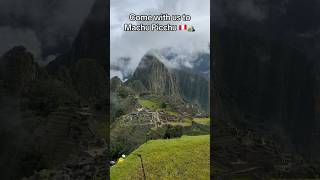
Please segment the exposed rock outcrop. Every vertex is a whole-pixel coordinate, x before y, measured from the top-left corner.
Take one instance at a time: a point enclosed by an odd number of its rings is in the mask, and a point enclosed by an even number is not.
[[[146,54],[142,59],[134,73],[132,77],[125,83],[142,90],[145,91],[145,89],[155,94],[172,97],[178,101],[185,100],[185,101],[199,105],[203,110],[208,111],[209,109],[209,84],[208,80],[201,76],[196,74],[181,70],[177,69],[168,68],[163,62],[162,57],[155,52],[151,51]],[[143,85],[138,85],[141,83]]]
[[[180,96],[178,90],[177,82],[176,78],[169,70],[160,60],[160,58],[157,54],[153,52],[149,52],[142,58],[130,81],[137,80],[141,81],[144,86],[150,91],[157,94],[162,95],[171,96],[177,98],[181,97]]]

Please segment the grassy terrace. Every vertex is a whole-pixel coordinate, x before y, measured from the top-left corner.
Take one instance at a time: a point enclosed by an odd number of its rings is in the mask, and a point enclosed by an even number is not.
[[[210,125],[210,118],[194,118],[193,121],[200,124],[206,125]]]
[[[148,108],[154,110],[159,109],[160,107],[160,102],[155,100],[149,100],[143,99],[139,99],[139,101],[140,105],[146,108]]]
[[[178,116],[180,114],[178,112],[170,111],[166,111],[166,113],[168,113],[170,115]]]
[[[139,157],[136,155],[141,154],[143,161],[146,175],[146,179],[169,180],[195,180],[193,179],[202,180],[210,179],[210,169],[209,165],[210,159],[210,142],[209,135],[204,135],[202,136],[183,136],[177,139],[161,140],[152,140],[142,145],[128,156],[124,162],[111,167],[111,180],[138,180],[143,179],[143,174]]]
[[[148,108],[155,111],[155,110],[159,109],[163,109],[170,115],[175,115],[175,116],[179,115],[179,113],[172,110],[172,108],[169,104],[165,103],[161,100],[156,98],[152,98],[148,99],[138,99],[139,103],[142,107]],[[160,107],[164,104],[162,103],[166,104],[165,107]]]
[[[192,120],[187,118],[185,118],[180,122],[176,121],[178,122],[170,122],[171,125],[176,125],[187,126],[191,126],[192,124]]]

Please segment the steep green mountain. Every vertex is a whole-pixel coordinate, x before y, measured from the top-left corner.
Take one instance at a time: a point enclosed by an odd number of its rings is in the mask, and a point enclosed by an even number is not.
[[[201,51],[193,53],[183,51],[175,48],[169,47],[160,50],[160,54],[165,57],[168,61],[170,63],[178,65],[180,70],[187,71],[187,72],[199,75],[207,79],[208,81],[210,78],[210,56],[209,52]]]
[[[0,106],[5,108],[1,108],[0,119],[1,133],[0,137],[1,143],[6,148],[0,149],[0,159],[3,160],[0,169],[7,173],[0,173],[0,179],[19,179],[23,178],[38,179],[63,179],[67,177],[74,179],[81,177],[92,177],[105,179],[107,174],[106,145],[104,139],[109,132],[106,113],[107,105],[107,81],[106,77],[107,67],[107,55],[105,47],[107,35],[106,24],[106,0],[96,0],[91,12],[81,28],[77,37],[67,53],[60,56],[45,67],[38,66],[30,52],[22,46],[15,47],[0,58]],[[80,163],[84,167],[79,167]]]
[[[135,92],[138,94],[140,94],[147,93],[148,91],[147,89],[140,80],[131,80],[133,81],[128,81],[130,82],[126,83],[128,87],[129,87]]]
[[[122,86],[123,84],[121,80],[121,79],[116,76],[114,77],[110,80],[110,90],[111,92],[115,92],[118,88]]]
[[[201,135],[210,133],[209,127],[210,121],[206,113],[208,109],[209,94],[208,89],[209,85],[206,79],[198,75],[184,71],[169,68],[162,62],[165,62],[162,56],[153,51],[149,51],[142,59],[132,77],[124,83],[117,77],[113,77],[110,82],[111,90],[111,125],[110,129],[111,151],[111,158],[119,152],[126,153],[130,153],[150,139],[158,139],[170,137],[180,137],[182,134],[187,135]]]
[[[159,94],[160,95],[171,96],[175,98],[180,98],[180,96],[178,90],[177,82],[176,78],[162,62],[160,61],[161,57],[154,52],[148,52],[141,60],[131,79],[129,81],[139,80],[147,89],[153,93]]]
[[[162,56],[153,51],[146,54],[142,59],[133,75],[131,79],[128,80],[127,84],[135,84],[135,87],[139,87],[140,90],[145,88],[152,93],[160,95],[173,97],[174,99],[181,100],[197,105],[205,111],[209,111],[209,84],[208,80],[204,78],[199,75],[182,70],[169,68],[163,63],[164,61]]]
[[[107,61],[107,49],[105,48],[107,40],[107,18],[106,13],[107,2],[102,0],[96,0],[93,5],[89,14],[83,23],[76,37],[67,53],[63,54],[52,61],[45,67],[49,74],[53,76],[60,75],[60,79],[70,79],[72,84],[73,84],[79,94],[86,99],[106,99],[107,94],[106,90],[108,86],[106,76],[108,70]]]
[[[191,103],[199,105],[202,109],[208,112],[209,110],[209,82],[203,77],[199,75],[186,72],[187,71],[178,70],[174,70],[174,74],[177,79],[177,81],[179,89],[179,93],[183,98],[184,99]]]
[[[47,70],[52,73],[56,71],[63,66],[69,67],[75,63],[80,59],[88,58],[96,60],[98,64],[100,64],[104,69],[107,73],[108,66],[107,65],[107,60],[108,48],[106,48],[107,36],[108,38],[107,29],[107,19],[108,21],[107,14],[107,2],[103,0],[96,0],[93,5],[89,14],[82,25],[79,31],[77,36],[73,42],[72,46],[67,53],[60,56],[51,62],[47,66]]]

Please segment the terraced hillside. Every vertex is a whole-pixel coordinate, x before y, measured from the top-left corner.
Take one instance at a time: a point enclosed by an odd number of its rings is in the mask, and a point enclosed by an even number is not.
[[[215,130],[213,133],[214,140],[212,145],[214,159],[211,161],[212,169],[212,174],[214,179],[259,179],[304,179],[307,177],[310,179],[319,179],[320,175],[318,163],[310,163],[300,154],[295,151],[290,150],[290,146],[286,142],[287,137],[278,135],[274,133],[262,126],[258,127],[253,124],[247,123],[243,123],[241,128],[237,125],[227,122],[211,120]]]
[[[202,77],[198,77],[194,74],[187,72],[174,73],[177,69],[171,69],[165,65],[163,57],[155,51],[149,51],[141,60],[132,77],[123,83],[118,77],[113,77],[110,82],[111,92],[111,105],[110,148],[109,158],[113,161],[118,162],[112,169],[112,179],[139,179],[143,178],[141,173],[140,164],[140,160],[136,153],[140,153],[145,161],[145,167],[147,179],[209,179],[209,143],[210,121],[207,108],[209,96],[208,89],[209,85],[207,80]],[[118,158],[123,154],[130,155],[124,164],[119,164]],[[114,162],[110,162],[113,166]]]
[[[127,154],[130,153],[148,140],[153,139],[159,139],[169,137],[180,137],[182,134],[187,135],[200,135],[209,134],[210,130],[209,124],[204,124],[199,121],[209,122],[209,117],[201,118],[194,118],[196,115],[181,111],[167,101],[161,100],[161,97],[136,98],[137,105],[132,112],[123,115],[119,117],[112,123],[110,128],[111,132],[110,136],[111,142],[111,157],[120,152]],[[162,105],[165,104],[165,107]]]

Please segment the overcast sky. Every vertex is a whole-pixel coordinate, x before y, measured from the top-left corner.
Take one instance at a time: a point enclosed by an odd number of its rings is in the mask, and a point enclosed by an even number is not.
[[[159,49],[167,47],[172,47],[185,49],[189,52],[193,52],[207,50],[210,38],[210,0],[147,0],[111,0],[110,6],[111,6],[110,12],[111,30],[110,32],[111,64],[116,64],[119,57],[130,57],[131,59],[129,66],[130,69],[135,69],[144,54],[151,49]],[[192,33],[182,31],[170,32],[123,32],[123,23],[130,23],[128,17],[130,13],[141,14],[159,14],[163,13],[174,14],[188,14],[192,16],[192,21],[183,24],[193,25],[195,27],[196,31]],[[116,75],[121,76],[118,72],[112,71],[111,76]]]
[[[0,0],[0,56],[14,46],[23,45],[27,47],[27,49],[33,53],[37,61],[43,61],[54,57],[63,53],[70,48],[70,45],[74,39],[82,23],[87,16],[90,10],[94,0],[14,0]]]

